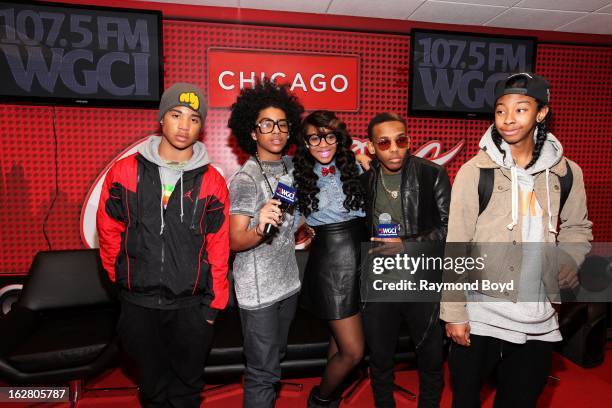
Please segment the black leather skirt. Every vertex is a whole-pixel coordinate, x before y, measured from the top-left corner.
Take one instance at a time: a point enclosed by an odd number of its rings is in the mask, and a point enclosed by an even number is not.
[[[315,235],[312,242],[303,280],[301,298],[301,306],[320,319],[331,320],[346,318],[357,313],[360,307],[359,276],[361,242],[367,240],[364,218],[358,218],[349,221],[314,227]]]

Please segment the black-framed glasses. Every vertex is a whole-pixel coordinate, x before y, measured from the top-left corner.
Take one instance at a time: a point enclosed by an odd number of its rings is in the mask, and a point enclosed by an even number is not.
[[[321,133],[312,134],[304,136],[306,141],[309,146],[316,146],[320,145],[321,141],[324,140],[328,145],[332,145],[337,143],[337,136],[335,132],[330,132],[325,134]]]
[[[287,119],[282,119],[275,121],[268,118],[264,118],[258,122],[256,125],[257,128],[259,128],[260,133],[265,134],[273,132],[275,126],[278,126],[279,131],[285,133],[289,131],[290,127],[290,123]]]

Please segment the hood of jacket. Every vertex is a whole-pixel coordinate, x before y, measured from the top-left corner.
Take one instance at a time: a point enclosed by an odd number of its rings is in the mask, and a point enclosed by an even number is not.
[[[147,160],[157,165],[161,182],[162,188],[160,203],[160,213],[161,217],[160,234],[163,234],[165,226],[164,212],[165,208],[164,203],[164,184],[170,184],[174,185],[176,181],[180,181],[180,217],[182,223],[184,217],[183,174],[187,171],[193,170],[204,166],[210,163],[207,151],[203,142],[196,142],[193,146],[193,152],[192,156],[187,162],[181,163],[169,162],[163,159],[159,154],[159,147],[163,136],[151,136],[137,151]]]
[[[548,215],[548,231],[557,233],[552,221],[551,206],[549,183],[550,169],[561,161],[563,154],[563,149],[559,141],[552,133],[548,133],[537,160],[530,168],[524,169],[517,167],[511,153],[510,146],[503,139],[500,145],[501,151],[495,144],[492,137],[492,129],[493,125],[491,125],[482,137],[479,146],[491,159],[494,163],[503,168],[511,170],[511,180],[512,220],[506,227],[511,230],[518,224],[519,212],[519,190],[520,186],[527,187],[533,185],[533,176],[541,172],[545,172],[546,182],[546,192]],[[534,132],[534,140],[537,134]]]
[[[550,168],[559,163],[563,155],[563,149],[561,143],[553,134],[549,132],[538,159],[534,165],[524,170],[529,174],[536,174]],[[508,143],[502,140],[500,148],[505,152],[505,157],[494,143],[491,132],[493,125],[491,125],[483,135],[479,143],[479,147],[486,152],[493,161],[499,166],[510,170],[515,164]],[[535,140],[535,132],[534,137]]]
[[[205,145],[201,142],[196,142],[193,146],[193,155],[187,162],[183,163],[178,168],[176,165],[169,163],[160,157],[159,152],[159,147],[163,136],[153,136],[149,136],[149,138],[138,150],[139,153],[149,161],[158,165],[158,166],[175,170],[178,169],[185,171],[196,169],[210,163],[210,160]]]

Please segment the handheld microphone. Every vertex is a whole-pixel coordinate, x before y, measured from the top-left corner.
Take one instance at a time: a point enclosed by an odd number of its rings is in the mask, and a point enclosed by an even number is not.
[[[390,214],[386,213],[381,213],[379,216],[379,222],[376,229],[376,237],[381,238],[398,238],[399,236],[400,225],[392,222],[392,218]]]
[[[296,189],[292,187],[292,179],[287,175],[282,176],[277,184],[275,194],[274,192],[273,198],[281,201],[280,209],[282,213],[281,222],[285,213],[292,213],[296,203]],[[266,224],[264,228],[264,236],[268,237],[278,232],[278,228],[270,224]]]

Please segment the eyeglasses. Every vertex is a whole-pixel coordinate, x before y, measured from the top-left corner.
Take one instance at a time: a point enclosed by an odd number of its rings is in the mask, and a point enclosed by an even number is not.
[[[275,126],[278,126],[279,131],[285,133],[289,132],[290,125],[289,121],[285,119],[281,119],[276,121],[268,118],[265,118],[255,125],[259,128],[260,133],[265,134],[273,132]]]
[[[394,141],[397,147],[397,148],[401,149],[408,148],[410,143],[410,140],[408,136],[399,136]],[[388,150],[391,146],[393,140],[386,138],[382,138],[379,140],[374,142],[380,150],[384,151]]]
[[[325,134],[317,134],[305,135],[305,139],[308,145],[312,146],[316,146],[320,145],[323,139],[328,145],[332,145],[337,143],[337,136],[335,132],[330,132]]]

